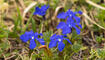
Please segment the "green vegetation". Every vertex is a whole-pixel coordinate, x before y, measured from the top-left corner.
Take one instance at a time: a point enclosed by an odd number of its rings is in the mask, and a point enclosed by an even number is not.
[[[0,0],[0,60],[16,60],[14,59],[21,60],[105,60],[105,1],[103,0],[64,0],[25,0]],[[48,45],[50,41],[50,36],[51,38],[52,34],[56,33],[56,27],[60,21],[63,21],[57,18],[57,14],[63,11],[68,11],[66,10],[70,9],[74,11],[79,11],[80,9],[83,13],[84,14],[78,16],[81,18],[81,23],[82,27],[80,35],[77,35],[75,30],[72,31],[72,33],[67,35],[69,40],[73,43],[72,44],[71,46],[68,42],[64,41],[65,45],[66,45],[63,51],[61,52],[58,51],[57,47],[55,47],[50,49],[49,50]],[[47,42],[46,45],[47,46],[42,46],[37,42],[36,41],[37,46],[35,49],[31,50],[29,48],[29,43],[31,42],[24,43],[21,41],[19,37],[26,31],[29,31],[32,30],[35,32],[43,33],[43,37],[40,38],[42,38]],[[50,7],[47,11],[46,16],[46,20],[43,20],[43,16],[33,15],[34,10],[36,6],[41,6],[43,5],[46,4],[50,5]],[[58,31],[58,33],[61,33],[61,31]],[[29,4],[33,4],[32,8],[31,5]],[[26,8],[30,7],[30,9],[28,9]],[[88,3],[88,2],[92,2],[93,3]],[[25,12],[27,13],[24,13]]]

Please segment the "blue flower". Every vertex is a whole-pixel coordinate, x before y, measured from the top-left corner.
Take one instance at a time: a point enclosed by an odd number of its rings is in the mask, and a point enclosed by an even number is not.
[[[82,12],[81,11],[75,12],[74,12],[69,9],[67,12],[62,12],[57,15],[57,18],[62,19],[66,19],[67,17],[71,17],[77,19],[76,14],[82,14]],[[78,18],[79,18],[79,17],[78,16]]]
[[[43,45],[45,45],[45,43],[43,39],[39,38],[38,37],[38,36],[42,36],[41,32],[39,35],[36,31],[35,34],[32,30],[28,32],[26,32],[22,35],[20,37],[21,40],[26,43],[29,39],[30,41],[29,49],[30,47],[30,49],[34,49],[36,46],[35,39],[41,43]]]
[[[54,35],[50,37],[50,41],[51,40],[49,44],[49,48],[52,48],[57,46],[57,42],[58,44],[58,49],[60,52],[64,49],[65,45],[63,42],[63,40],[67,40],[70,44],[72,44],[69,39],[63,37],[65,36],[61,35],[58,35],[54,34]]]
[[[37,15],[44,16],[45,15],[48,8],[49,8],[49,4],[47,7],[47,5],[43,5],[40,9],[38,6],[35,8],[35,12],[32,14]]]
[[[81,11],[75,12],[74,12],[69,9],[67,12],[62,12],[58,14],[57,18],[61,19],[65,19],[69,17],[76,20],[77,23],[80,23],[80,17],[77,17],[76,14],[82,14],[82,12]]]
[[[62,29],[62,34],[67,34],[71,32],[71,28],[64,22],[60,22],[57,26],[56,28],[58,29]]]
[[[57,27],[58,30],[59,28],[62,29],[62,33],[65,34],[66,34],[70,33],[72,28],[75,28],[78,35],[79,33],[80,35],[80,29],[79,29],[75,26],[79,26],[82,30],[82,26],[80,24],[80,18],[75,15],[78,14],[82,14],[82,12],[81,11],[75,12],[74,12],[70,10],[66,11],[68,12],[61,12],[60,15],[59,13],[57,17],[61,19],[66,19],[67,18],[66,24],[65,22],[60,22]],[[76,22],[75,23],[75,21],[76,21]]]
[[[77,24],[81,29],[82,27],[79,23],[75,23],[74,20],[70,19],[70,17],[68,18],[67,19],[66,23],[64,22],[60,22],[57,26],[56,28],[58,29],[62,29],[62,34],[66,34],[71,33],[72,28],[75,28],[78,35],[79,33],[80,35],[80,31],[81,32],[79,28],[76,27]]]

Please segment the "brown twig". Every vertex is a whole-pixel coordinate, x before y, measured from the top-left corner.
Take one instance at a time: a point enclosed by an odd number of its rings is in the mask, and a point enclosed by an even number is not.
[[[95,7],[99,8],[103,10],[105,10],[105,7],[103,7],[89,0],[84,0],[89,4],[90,4]]]
[[[83,14],[86,19],[91,22],[91,23],[96,25],[102,29],[104,29],[105,31],[105,28],[98,24],[87,15],[88,14],[84,12]],[[86,9],[82,7],[83,11],[86,11]]]

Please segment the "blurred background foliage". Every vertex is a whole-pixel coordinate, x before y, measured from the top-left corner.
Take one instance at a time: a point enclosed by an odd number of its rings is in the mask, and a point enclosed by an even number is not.
[[[0,0],[0,60],[39,60],[78,60],[105,60],[105,0]],[[81,17],[81,22],[83,29],[81,30],[81,34],[79,35],[76,34],[75,29],[70,35],[69,33],[68,38],[72,41],[73,45],[68,44],[65,40],[65,42],[66,46],[62,52],[57,51],[57,47],[50,49],[48,48],[48,44],[50,41],[50,36],[54,33],[56,33],[56,27],[60,20],[56,18],[57,14],[61,12],[62,11],[68,11],[66,10],[70,9],[74,11],[79,11],[80,9],[83,13],[84,14],[78,17]],[[43,47],[41,48],[35,48],[34,50],[30,50],[28,46],[29,44],[29,42],[26,43],[28,44],[23,43],[18,37],[26,31],[30,31],[28,30],[32,30],[35,32],[43,32],[43,37],[44,39],[47,43],[46,47],[39,46],[41,45],[37,43],[38,46],[36,47]],[[50,6],[49,10],[47,12],[45,21],[43,21],[42,17],[38,16],[34,16],[33,13],[35,6],[40,6],[45,4],[49,4]],[[30,7],[30,9],[26,9],[29,7]],[[33,5],[31,8],[31,4]],[[25,12],[27,13],[24,13]],[[43,22],[45,23],[42,23]]]

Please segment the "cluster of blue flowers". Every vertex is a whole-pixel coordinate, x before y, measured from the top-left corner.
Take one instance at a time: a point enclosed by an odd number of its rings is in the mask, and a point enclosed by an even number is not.
[[[82,14],[82,12],[81,11],[75,12],[74,12],[69,9],[67,12],[62,12],[59,14],[58,14],[57,18],[62,19],[66,19],[67,17],[67,21],[65,22],[60,22],[56,28],[58,29],[62,29],[62,34],[66,34],[71,33],[72,28],[75,28],[78,35],[79,33],[80,35],[80,29],[79,29],[75,26],[79,26],[82,30],[82,26],[80,24],[80,18],[75,15],[78,14]],[[75,21],[76,21],[76,22],[75,23]]]
[[[30,49],[34,49],[36,46],[35,40],[39,41],[42,45],[45,45],[45,41],[42,39],[37,37],[39,36],[43,36],[43,34],[42,33],[38,34],[36,31],[35,34],[32,30],[28,32],[26,32],[22,35],[20,37],[21,40],[26,43],[29,39],[30,41],[30,46],[29,44]]]
[[[67,12],[62,12],[59,14],[58,14],[57,18],[62,19],[67,19],[67,21],[66,22],[62,22],[62,21],[58,24],[56,28],[58,29],[62,29],[62,35],[53,34],[50,38],[50,40],[51,40],[49,44],[49,48],[52,48],[57,46],[58,44],[58,50],[61,51],[64,49],[65,45],[63,42],[63,40],[67,40],[70,44],[72,44],[69,39],[65,38],[68,37],[64,35],[71,33],[73,27],[74,29],[75,27],[77,34],[80,34],[80,30],[81,29],[77,28],[77,26],[81,28],[83,27],[80,25],[80,18],[75,15],[78,14],[82,14],[82,12],[81,11],[75,12],[74,12],[69,9]],[[32,30],[28,32],[26,32],[22,35],[20,37],[21,40],[26,43],[29,39],[30,41],[29,49],[30,47],[30,49],[34,49],[36,46],[35,40],[39,42],[40,42],[41,45],[45,45],[45,41],[41,38],[37,38],[40,36],[44,36],[43,35],[42,33],[38,34],[36,31],[35,34]],[[37,7],[35,8],[35,12],[32,14],[37,15],[44,16],[45,15],[48,8],[49,8],[49,4],[47,7],[47,5],[43,5],[41,8]]]
[[[32,14],[37,15],[44,16],[45,15],[48,8],[49,8],[49,4],[47,7],[47,5],[43,5],[40,9],[38,6],[35,8],[35,12]]]

